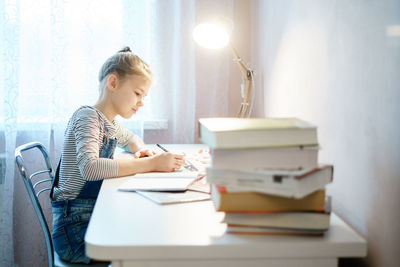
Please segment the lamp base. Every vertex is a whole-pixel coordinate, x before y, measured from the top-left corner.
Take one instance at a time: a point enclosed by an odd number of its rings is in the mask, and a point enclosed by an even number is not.
[[[248,118],[250,113],[250,107],[249,103],[246,103],[242,102],[240,108],[238,115],[239,118]]]

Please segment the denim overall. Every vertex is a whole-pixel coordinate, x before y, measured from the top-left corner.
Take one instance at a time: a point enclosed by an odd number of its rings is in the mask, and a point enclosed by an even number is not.
[[[54,249],[62,259],[71,262],[79,262],[88,263],[92,260],[85,255],[85,245],[84,238],[91,215],[103,180],[99,180],[97,181],[87,181],[76,199],[70,200],[52,201],[53,225],[53,231],[52,236]],[[114,151],[117,143],[116,139],[106,138],[105,136],[104,144],[100,152],[99,158],[113,158]],[[54,187],[58,185],[60,163],[57,168],[56,175],[54,179],[51,195],[52,198]]]

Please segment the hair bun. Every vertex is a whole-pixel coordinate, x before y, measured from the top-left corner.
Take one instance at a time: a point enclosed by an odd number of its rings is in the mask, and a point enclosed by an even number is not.
[[[129,46],[127,46],[118,51],[119,53],[126,52],[132,52]]]

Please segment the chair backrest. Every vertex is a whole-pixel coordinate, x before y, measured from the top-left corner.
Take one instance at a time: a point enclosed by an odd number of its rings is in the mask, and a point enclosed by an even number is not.
[[[30,199],[32,203],[44,234],[47,249],[48,261],[49,266],[54,266],[54,256],[52,240],[48,225],[38,198],[41,193],[48,191],[50,192],[54,174],[53,168],[47,151],[41,143],[37,142],[32,142],[20,146],[16,148],[15,153],[15,161],[22,178]],[[46,164],[46,168],[42,170],[36,171],[33,173],[29,173],[26,167],[22,154],[22,152],[32,149],[39,149],[41,153]],[[48,178],[41,178],[33,182],[32,178],[38,175],[48,173]],[[50,194],[44,194],[48,197]]]

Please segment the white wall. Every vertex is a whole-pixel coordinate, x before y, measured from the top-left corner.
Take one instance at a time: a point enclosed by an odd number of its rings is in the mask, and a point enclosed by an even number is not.
[[[321,147],[320,162],[332,163],[335,168],[334,182],[329,187],[328,193],[333,196],[334,211],[342,217],[364,236],[368,242],[368,258],[362,263],[371,266],[398,266],[400,258],[400,90],[400,0],[370,1],[355,0],[349,1],[276,1],[260,0],[252,3],[252,9],[255,14],[253,21],[253,54],[252,61],[256,63],[258,71],[257,83],[264,100],[262,108],[259,103],[255,110],[264,110],[259,115],[280,117],[285,116],[296,116],[315,123],[319,128],[318,133]],[[392,33],[394,24],[397,30]]]

